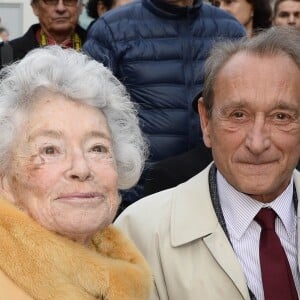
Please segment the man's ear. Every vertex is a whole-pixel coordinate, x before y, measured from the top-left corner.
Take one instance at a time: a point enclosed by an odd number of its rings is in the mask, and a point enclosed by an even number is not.
[[[208,148],[211,148],[210,129],[210,118],[209,118],[207,110],[204,105],[203,101],[203,97],[200,97],[198,101],[198,109],[200,120],[201,127],[203,136],[203,140],[205,144]]]
[[[33,12],[37,18],[38,16],[39,18],[39,4],[36,2],[35,2],[31,3],[31,4]]]

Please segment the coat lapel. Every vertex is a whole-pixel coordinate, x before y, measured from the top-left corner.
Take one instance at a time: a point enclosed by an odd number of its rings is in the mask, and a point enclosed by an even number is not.
[[[214,258],[229,277],[245,299],[250,299],[246,281],[241,267],[236,257],[231,245],[219,223],[213,207],[209,190],[208,174],[210,167],[209,165],[205,170],[191,179],[186,183],[174,189],[171,216],[171,242],[173,247],[177,247],[193,241],[197,239],[202,239]]]

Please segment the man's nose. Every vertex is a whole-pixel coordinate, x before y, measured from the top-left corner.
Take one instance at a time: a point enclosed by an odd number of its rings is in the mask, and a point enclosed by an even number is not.
[[[265,119],[261,117],[262,118],[256,118],[253,122],[253,124],[249,127],[246,138],[246,146],[250,152],[251,152],[255,155],[259,155],[265,151],[270,147],[271,143],[270,129],[265,122]]]
[[[288,24],[291,25],[295,25],[296,24],[296,20],[294,15],[292,14],[290,14],[288,20]]]
[[[65,7],[63,0],[59,0],[56,6],[56,9],[61,11],[66,9],[66,5]]]

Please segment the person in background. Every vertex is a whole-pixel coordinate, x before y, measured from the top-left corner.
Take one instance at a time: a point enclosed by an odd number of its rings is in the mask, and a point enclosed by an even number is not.
[[[88,31],[97,19],[99,17],[109,10],[129,3],[133,1],[134,0],[89,0],[85,6],[86,8],[87,15],[94,20],[88,25],[87,30]]]
[[[111,9],[114,1],[112,0],[89,0],[85,6],[87,14],[90,18],[95,19],[88,25],[87,29],[87,33],[91,27],[97,19],[98,17],[102,15],[106,12]]]
[[[274,3],[273,24],[273,25],[278,26],[286,25],[290,26],[294,26],[300,29],[300,0],[278,0]]]
[[[96,20],[99,16],[103,15],[104,13],[112,8],[113,4],[113,0],[103,0],[105,1],[99,0],[89,0],[86,5],[86,8],[88,16]]]
[[[223,9],[234,16],[245,28],[247,32],[247,36],[250,37],[254,35],[255,33],[267,28],[271,27],[272,21],[272,8],[269,0],[209,0],[213,5]]]
[[[39,23],[31,26],[24,36],[10,41],[13,53],[13,60],[21,59],[32,49],[49,45],[58,45],[64,48],[72,48],[78,51],[80,51],[86,38],[86,31],[79,26],[78,23],[79,16],[82,10],[82,0],[31,0],[31,4],[34,14],[39,18]]]
[[[85,6],[87,11],[88,16],[96,20],[98,17],[102,15],[109,10],[113,8],[127,4],[133,1],[131,0],[89,0]]]
[[[219,299],[242,300],[298,300],[300,293],[299,255],[300,205],[300,173],[295,169],[300,157],[300,32],[293,28],[273,27],[255,36],[236,43],[226,42],[215,47],[207,61],[204,89],[198,105],[204,142],[212,151],[214,162],[193,178],[178,186],[149,196],[128,207],[114,222],[133,240],[145,256],[153,271],[155,287],[151,300],[168,300],[197,299],[214,300]]]
[[[148,265],[136,247],[117,229],[111,224],[120,202],[118,190],[132,186],[139,178],[145,158],[145,144],[139,127],[135,109],[123,86],[105,67],[72,49],[64,50],[57,45],[33,50],[20,61],[2,69],[0,87],[0,128],[1,134],[0,157],[0,235],[1,239],[0,274],[1,299],[22,300],[66,299],[89,300],[95,299],[116,300],[148,300],[152,284],[151,274]]]
[[[233,17],[214,7],[199,0],[194,1],[190,0],[141,0],[109,11],[96,21],[89,32],[88,38],[84,46],[84,51],[98,61],[109,67],[116,76],[126,87],[133,102],[137,104],[139,115],[140,125],[149,142],[150,148],[150,154],[146,169],[157,162],[170,157],[181,154],[196,147],[199,142],[200,130],[199,120],[192,110],[191,105],[192,100],[203,84],[203,65],[213,44],[218,40],[227,39],[240,39],[245,33],[242,27]],[[123,193],[122,207],[126,207],[143,196],[144,174],[135,188]]]
[[[1,42],[5,42],[9,41],[9,34],[8,30],[4,27],[1,27],[0,25],[0,44]]]
[[[8,30],[4,27],[1,27],[0,25],[0,69],[3,67],[1,66],[11,63],[13,59],[12,52],[12,48],[9,43],[9,34]]]

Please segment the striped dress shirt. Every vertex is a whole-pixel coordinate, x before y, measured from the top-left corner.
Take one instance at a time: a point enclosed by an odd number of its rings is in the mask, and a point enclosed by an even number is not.
[[[297,218],[293,201],[293,179],[282,194],[270,203],[265,204],[255,200],[247,195],[239,192],[231,186],[219,172],[217,172],[217,183],[219,194],[220,203],[232,245],[243,270],[247,281],[247,285],[256,297],[257,300],[264,300],[264,295],[261,274],[259,256],[259,243],[261,228],[254,218],[261,208],[266,207],[271,207],[277,213],[278,217],[275,223],[275,229],[280,239],[288,258],[296,285],[298,295],[300,295],[300,278],[297,259]]]

